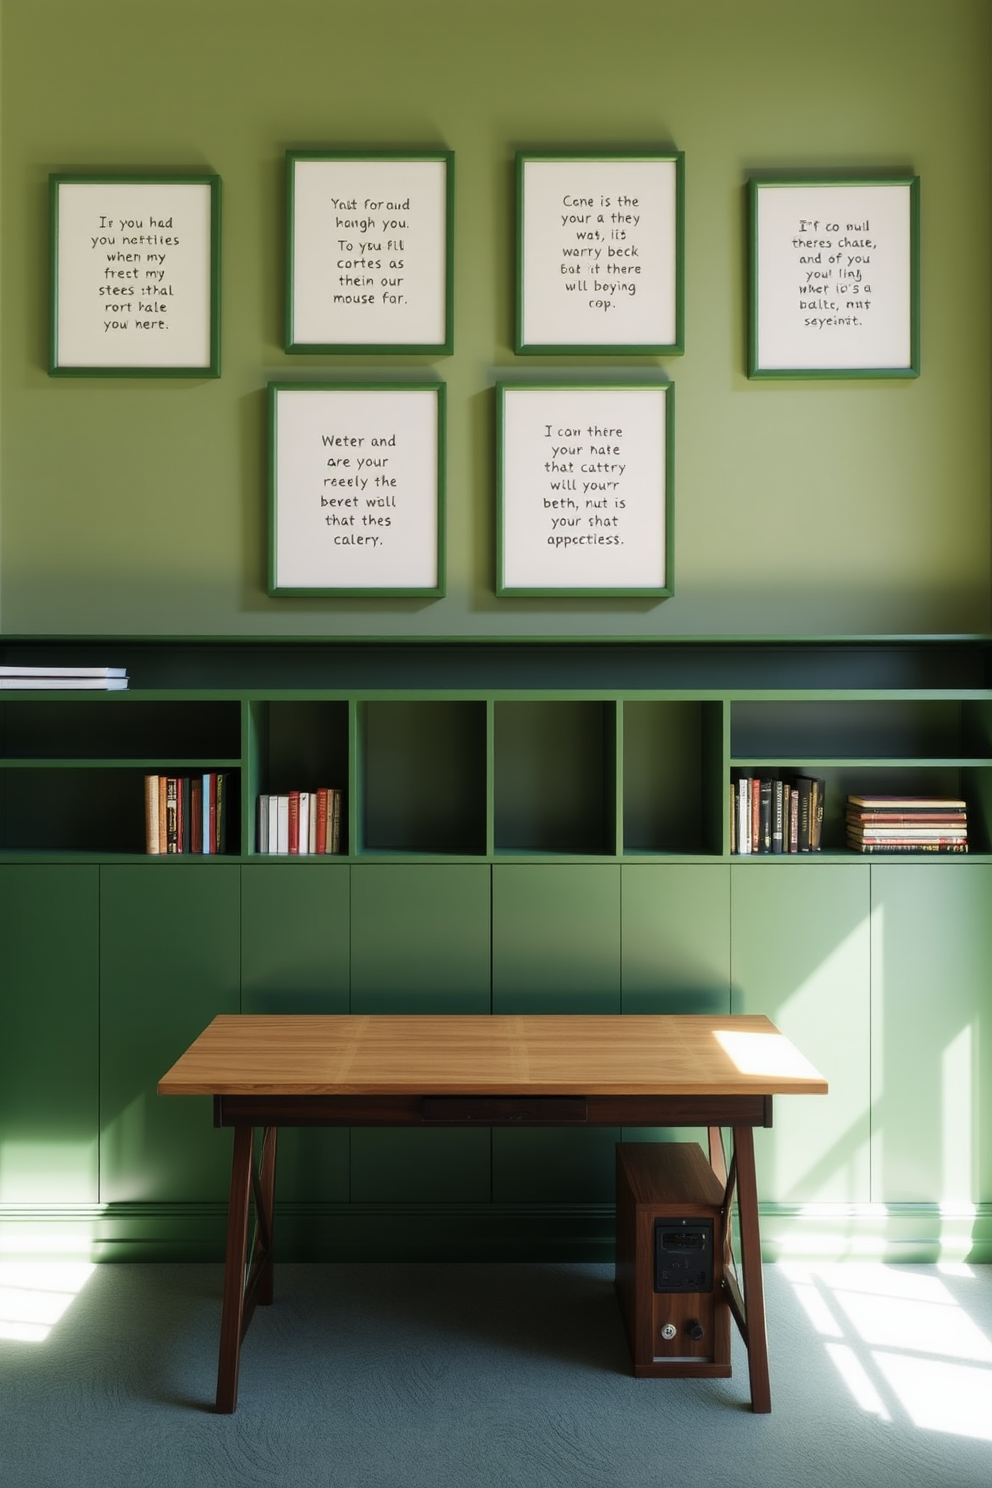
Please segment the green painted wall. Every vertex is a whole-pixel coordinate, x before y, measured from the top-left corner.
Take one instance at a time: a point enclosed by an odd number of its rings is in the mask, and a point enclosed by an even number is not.
[[[747,0],[499,0],[363,0],[362,5],[289,0],[3,0],[3,433],[0,623],[4,632],[483,635],[922,632],[989,628],[989,8],[987,0]],[[568,364],[512,356],[512,153],[519,145],[618,145],[672,142],[687,155],[686,354],[664,364],[676,382],[676,596],[668,601],[497,601],[493,592],[493,380],[516,367],[529,375]],[[437,602],[270,599],[265,593],[265,385],[268,379],[356,372],[444,377],[449,386],[448,597]],[[750,384],[744,376],[744,189],[748,170],[823,167],[915,170],[922,178],[922,375],[917,382]],[[96,168],[211,168],[224,178],[223,375],[218,382],[48,378],[45,369],[48,172]],[[442,360],[288,358],[282,350],[283,160],[288,146],[442,144],[456,151],[456,355]],[[649,358],[589,359],[597,373],[656,366]]]

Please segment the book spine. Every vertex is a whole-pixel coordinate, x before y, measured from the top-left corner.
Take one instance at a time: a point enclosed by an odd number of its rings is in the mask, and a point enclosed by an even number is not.
[[[292,855],[299,855],[300,804],[300,792],[296,790],[290,790],[288,798],[288,852]]]
[[[164,854],[168,852],[167,839],[167,778],[161,774],[158,778],[159,788],[159,811],[158,815],[159,831],[159,853]]]
[[[308,855],[310,850],[310,793],[306,791],[299,791],[299,845],[298,850],[300,855]]]
[[[203,854],[211,854],[213,849],[210,826],[211,816],[211,772],[204,772],[201,779],[201,841]]]
[[[166,777],[166,841],[168,854],[176,854],[180,851],[179,834],[179,792],[178,781],[176,777]]]
[[[202,822],[203,818],[202,805],[202,778],[198,776],[192,778],[190,782],[190,851],[195,854],[202,854],[203,848]]]
[[[228,777],[223,773],[218,772],[216,776],[216,826],[213,844],[214,851],[218,854],[226,852],[227,822],[227,795]]]
[[[159,854],[159,776],[146,774],[144,784],[146,853],[151,854]]]
[[[333,855],[341,852],[341,834],[342,794],[340,790],[335,788],[329,795],[329,831],[330,845],[329,850]]]
[[[770,854],[772,850],[772,780],[763,778],[759,783],[759,853]]]
[[[771,850],[773,854],[780,854],[784,851],[785,835],[785,791],[784,784],[781,779],[777,779],[772,782],[772,833]]]
[[[327,850],[328,802],[328,788],[319,788],[317,792],[317,804],[315,816],[316,827],[315,844],[315,853],[320,854],[325,854]]]
[[[810,822],[811,824],[810,808],[811,782],[809,777],[800,777],[798,781],[799,809],[798,836],[798,852],[803,853],[811,851]]]

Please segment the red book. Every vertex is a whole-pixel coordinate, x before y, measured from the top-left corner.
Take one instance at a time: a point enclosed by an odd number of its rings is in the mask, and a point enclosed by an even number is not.
[[[288,824],[288,850],[290,854],[299,854],[300,800],[300,792],[292,789],[289,793]]]

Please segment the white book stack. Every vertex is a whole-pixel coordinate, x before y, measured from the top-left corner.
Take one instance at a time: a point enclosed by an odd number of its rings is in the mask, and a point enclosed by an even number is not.
[[[127,690],[128,680],[126,669],[107,667],[40,667],[0,665],[0,690]]]

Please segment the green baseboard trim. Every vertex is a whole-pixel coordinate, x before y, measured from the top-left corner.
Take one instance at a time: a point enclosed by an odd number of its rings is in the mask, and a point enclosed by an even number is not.
[[[278,1206],[275,1224],[276,1258],[283,1261],[510,1261],[612,1262],[615,1253],[613,1205],[427,1205],[290,1204]],[[762,1251],[766,1261],[821,1262],[851,1260],[920,1263],[953,1262],[992,1263],[992,1204],[956,1207],[922,1203],[802,1206],[766,1203],[761,1206]],[[101,1261],[223,1261],[227,1208],[222,1204],[134,1204],[99,1206],[0,1206],[0,1257],[78,1257]]]
[[[762,1254],[767,1261],[801,1261],[868,1260],[911,1263],[964,1262],[984,1264],[992,1263],[992,1204],[950,1206],[931,1203],[912,1203],[793,1206],[769,1203],[761,1205]]]

